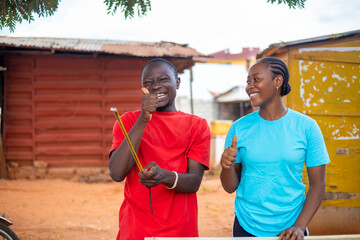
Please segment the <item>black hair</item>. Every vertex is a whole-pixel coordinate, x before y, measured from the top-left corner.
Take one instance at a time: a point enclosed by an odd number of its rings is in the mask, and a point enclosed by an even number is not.
[[[141,74],[141,79],[143,79],[143,74],[145,69],[151,64],[157,62],[161,62],[165,63],[169,66],[173,73],[175,77],[175,79],[178,79],[178,73],[176,68],[174,64],[167,60],[162,58],[155,58],[151,60],[144,66],[144,67]]]
[[[264,58],[259,60],[258,62],[261,62],[267,65],[265,66],[270,69],[270,70],[273,74],[273,78],[274,78],[279,75],[282,76],[283,80],[283,83],[281,87],[281,93],[280,91],[281,96],[284,96],[288,94],[291,90],[291,88],[289,82],[289,77],[290,77],[288,69],[285,63],[280,59],[273,57],[266,57]]]

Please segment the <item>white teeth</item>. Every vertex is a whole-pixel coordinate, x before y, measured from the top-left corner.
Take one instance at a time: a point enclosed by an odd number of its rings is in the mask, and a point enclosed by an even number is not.
[[[250,96],[251,97],[256,95],[258,93],[251,93]]]
[[[164,94],[160,93],[162,94],[157,94],[158,99],[159,98],[161,98],[165,97],[165,94]]]

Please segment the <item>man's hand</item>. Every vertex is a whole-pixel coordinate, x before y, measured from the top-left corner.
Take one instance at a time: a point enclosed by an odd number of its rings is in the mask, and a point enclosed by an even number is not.
[[[233,165],[236,160],[237,150],[237,137],[238,136],[234,135],[232,141],[232,145],[225,149],[221,157],[221,164],[223,168],[230,169]]]
[[[304,238],[304,231],[301,227],[294,225],[293,226],[281,232],[279,236],[279,240],[303,240]]]
[[[154,162],[150,162],[147,166],[144,167],[144,169],[143,173],[139,172],[140,182],[148,188],[156,186],[162,183],[162,182],[165,177],[165,170],[161,168]]]
[[[147,122],[151,120],[151,114],[155,112],[158,105],[158,97],[154,94],[150,94],[148,90],[145,88],[141,88],[141,89],[144,94],[141,101],[141,117],[143,121]]]

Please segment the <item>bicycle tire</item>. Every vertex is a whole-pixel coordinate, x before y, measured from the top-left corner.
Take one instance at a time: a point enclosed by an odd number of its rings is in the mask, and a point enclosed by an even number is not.
[[[9,227],[2,224],[0,224],[0,237],[2,237],[2,240],[19,240],[18,236],[12,231]]]

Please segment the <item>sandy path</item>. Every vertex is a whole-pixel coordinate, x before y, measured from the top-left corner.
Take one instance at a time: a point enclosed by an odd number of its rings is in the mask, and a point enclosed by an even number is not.
[[[123,183],[95,183],[91,184],[80,182],[55,179],[53,180],[26,180],[0,181],[0,213],[5,212],[7,217],[15,224],[11,227],[22,240],[33,239],[56,240],[60,239],[69,240],[115,239],[118,229],[118,210],[123,199]],[[227,194],[222,188],[218,177],[206,176],[198,193],[199,211],[199,231],[201,237],[212,237],[231,236],[233,213],[233,203],[234,195]]]

